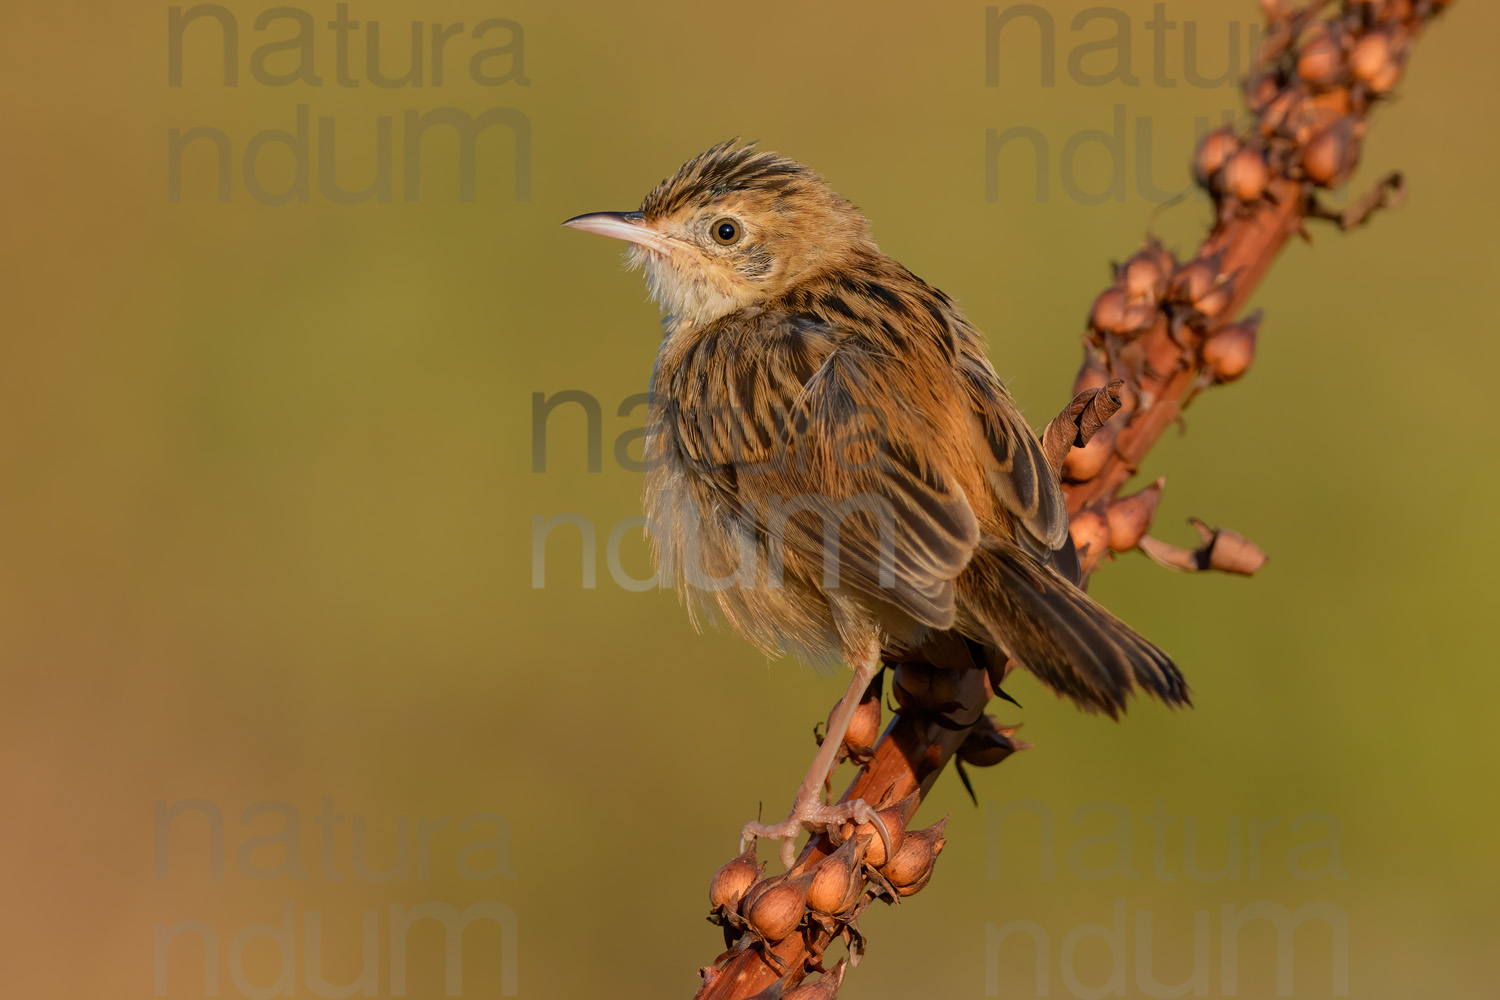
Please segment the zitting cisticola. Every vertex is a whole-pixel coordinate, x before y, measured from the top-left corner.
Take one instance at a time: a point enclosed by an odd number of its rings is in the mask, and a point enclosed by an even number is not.
[[[1170,659],[1079,590],[1063,494],[1038,442],[989,363],[983,338],[948,297],[878,250],[863,215],[807,167],[773,154],[725,142],[692,159],[648,195],[637,212],[584,214],[565,225],[625,240],[667,318],[650,386],[645,503],[661,578],[674,577],[693,610],[716,607],[734,628],[765,652],[796,651],[813,662],[844,661],[856,672],[785,823],[746,825],[744,836],[782,838],[785,858],[799,829],[875,818],[865,802],[824,805],[821,792],[852,713],[883,659],[961,637],[967,647],[992,660],[1012,656],[1049,686],[1087,709],[1117,714],[1136,684],[1170,703],[1186,703],[1187,687]]]

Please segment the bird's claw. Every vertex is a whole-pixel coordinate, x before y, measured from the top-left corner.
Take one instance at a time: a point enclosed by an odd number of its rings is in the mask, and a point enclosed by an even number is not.
[[[855,821],[860,824],[868,823],[872,825],[883,843],[886,859],[892,858],[893,854],[891,837],[886,825],[880,815],[861,798],[850,803],[855,806],[854,817]]]
[[[886,847],[886,857],[891,856],[891,839],[888,829],[878,813],[861,798],[831,806],[812,800],[803,801],[800,795],[787,819],[777,824],[748,823],[743,827],[740,847],[743,854],[757,839],[781,840],[780,857],[784,867],[790,870],[795,862],[795,838],[804,828],[818,834],[847,822],[872,825]]]

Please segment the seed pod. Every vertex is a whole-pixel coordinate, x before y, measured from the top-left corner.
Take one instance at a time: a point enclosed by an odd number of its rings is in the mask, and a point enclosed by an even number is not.
[[[907,897],[916,894],[926,887],[932,876],[935,866],[928,868],[926,872],[914,883],[906,886],[894,887],[897,897]]]
[[[1115,439],[1114,424],[1110,423],[1101,428],[1085,446],[1071,448],[1064,459],[1063,473],[1067,479],[1073,482],[1085,482],[1091,479],[1101,471],[1113,453]]]
[[[885,844],[874,824],[870,822],[855,825],[847,822],[829,832],[830,841],[840,846],[852,839],[863,842],[865,850],[864,864],[877,869],[885,862],[887,855]],[[893,853],[899,850],[904,836],[906,822],[919,801],[915,792],[877,812],[885,827],[890,839],[890,848]]]
[[[1302,166],[1308,178],[1320,186],[1332,187],[1342,183],[1348,176],[1357,162],[1359,149],[1354,117],[1345,117],[1335,122],[1313,136],[1303,151]]]
[[[1218,278],[1210,289],[1193,301],[1194,308],[1205,317],[1214,317],[1223,312],[1229,305],[1233,298],[1235,281],[1233,275],[1223,275]]]
[[[1386,94],[1395,87],[1401,76],[1402,66],[1399,60],[1392,59],[1369,83],[1369,87],[1372,93],[1379,94]]]
[[[960,679],[957,670],[924,663],[903,663],[897,665],[893,675],[893,693],[901,708],[934,711],[945,710],[958,699]]]
[[[1164,486],[1164,477],[1144,489],[1134,494],[1120,499],[1111,504],[1107,512],[1110,548],[1117,552],[1125,552],[1135,548],[1148,529],[1161,498]]]
[[[767,891],[775,887],[786,879],[785,875],[763,878],[757,881],[744,893],[739,902],[737,908],[741,915],[747,915],[761,896]]]
[[[1186,364],[1185,350],[1170,334],[1165,323],[1160,329],[1144,340],[1144,361],[1148,374],[1164,380],[1168,379]]]
[[[1090,323],[1091,328],[1101,335],[1119,334],[1125,331],[1125,313],[1129,306],[1125,290],[1117,286],[1112,286],[1101,293],[1095,301],[1091,312]]]
[[[1073,541],[1079,553],[1080,561],[1086,570],[1096,565],[1108,551],[1109,529],[1105,515],[1093,508],[1087,508],[1071,516],[1069,529]]]
[[[1203,365],[1213,373],[1216,381],[1222,383],[1232,382],[1243,375],[1252,362],[1262,313],[1258,310],[1250,316],[1240,322],[1224,326],[1215,331],[1202,345],[1201,354]]]
[[[806,898],[811,879],[810,875],[803,874],[798,876],[779,876],[765,881],[773,884],[750,900],[746,917],[750,927],[768,941],[779,942],[792,933],[800,923],[806,908]]]
[[[1395,60],[1390,35],[1382,31],[1374,31],[1362,37],[1354,47],[1350,57],[1350,66],[1354,77],[1368,84],[1380,77]]]
[[[1246,148],[1239,151],[1229,162],[1225,169],[1224,187],[1227,191],[1242,202],[1250,203],[1259,199],[1265,191],[1270,179],[1270,172],[1264,156],[1258,150]]]
[[[843,739],[843,747],[846,757],[852,752],[863,752],[874,746],[880,734],[881,714],[880,696],[872,690],[866,693],[856,707]],[[830,711],[829,721],[833,718]],[[833,711],[837,710],[836,704]]]
[[[1300,101],[1299,95],[1294,90],[1285,90],[1272,99],[1261,113],[1260,132],[1267,137],[1275,135],[1292,116]]]
[[[876,812],[885,826],[890,842],[890,853],[898,852],[904,840],[906,823],[918,802],[917,794],[913,794]],[[887,847],[873,823],[864,823],[854,828],[854,839],[864,841],[866,845],[865,863],[877,868],[887,860]]]
[[[1215,570],[1243,575],[1252,575],[1263,566],[1267,558],[1264,552],[1252,542],[1236,532],[1226,529],[1213,529],[1198,518],[1189,518],[1190,522],[1200,534],[1203,543],[1195,550],[1190,550],[1147,536],[1140,541],[1140,549],[1156,562],[1169,568],[1190,572]]]
[[[945,816],[941,821],[925,829],[913,832],[906,837],[901,848],[881,870],[881,874],[899,891],[904,888],[911,888],[925,883],[930,874],[936,859],[945,845],[944,830],[950,818]]]
[[[1271,73],[1257,72],[1247,84],[1247,102],[1254,111],[1262,111],[1273,101],[1280,91],[1275,78]]]
[[[763,864],[757,864],[753,845],[749,850],[724,865],[715,874],[710,885],[710,904],[716,909],[733,910],[760,876],[764,868]]]
[[[1320,33],[1313,36],[1302,48],[1298,55],[1297,72],[1302,79],[1315,86],[1327,85],[1336,81],[1341,67],[1341,54],[1339,44],[1326,33]]]
[[[1120,269],[1120,276],[1127,298],[1134,302],[1143,300],[1153,302],[1160,297],[1165,285],[1165,272],[1157,254],[1148,250],[1142,250],[1127,261]]]
[[[1307,97],[1302,105],[1305,112],[1316,114],[1325,114],[1334,118],[1341,117],[1349,113],[1352,105],[1350,91],[1343,87],[1336,87]]]
[[[1318,133],[1334,124],[1343,116],[1340,112],[1318,106],[1309,100],[1302,100],[1289,116],[1286,131],[1298,145],[1304,146],[1312,140]]]
[[[958,752],[960,759],[974,767],[987,767],[996,765],[1017,751],[1031,747],[1030,743],[1013,738],[1019,726],[1002,726],[994,716],[985,715],[966,737]]]
[[[1259,0],[1269,30],[1259,49],[1257,62],[1268,64],[1274,62],[1289,51],[1294,41],[1289,23],[1291,12],[1280,0]]]
[[[1165,280],[1175,268],[1177,263],[1172,254],[1158,238],[1151,236],[1143,249],[1138,254],[1142,256],[1148,256],[1155,261]]]
[[[1217,254],[1208,257],[1198,257],[1179,267],[1173,276],[1170,295],[1173,300],[1193,304],[1209,292],[1219,276],[1221,255]]]
[[[1144,301],[1130,305],[1126,310],[1122,322],[1124,329],[1120,331],[1121,335],[1127,337],[1137,336],[1152,326],[1162,314],[1156,303],[1151,301]]]
[[[1208,535],[1208,568],[1219,571],[1249,576],[1258,571],[1267,562],[1267,556],[1256,544],[1233,530],[1227,529],[1212,530],[1198,522],[1199,531]]]
[[[1216,176],[1224,165],[1239,150],[1239,142],[1232,129],[1225,127],[1207,133],[1200,142],[1194,158],[1194,174],[1198,183],[1206,189],[1214,186]]]
[[[848,959],[841,959],[833,969],[824,973],[813,983],[802,983],[783,995],[781,1000],[836,1000],[843,981],[848,963]]]
[[[807,905],[810,910],[827,915],[842,913],[858,896],[864,885],[864,880],[860,867],[865,855],[865,844],[857,838],[851,838],[843,843],[837,850],[816,865],[807,896]]]

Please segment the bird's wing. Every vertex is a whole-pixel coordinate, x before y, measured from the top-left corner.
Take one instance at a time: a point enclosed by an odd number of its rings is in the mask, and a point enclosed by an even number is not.
[[[976,448],[994,492],[1025,533],[1018,533],[1018,541],[1045,558],[1070,546],[1068,513],[1059,480],[1045,457],[1041,444],[983,354],[965,351],[958,359],[959,370],[972,403],[977,424]]]
[[[946,629],[955,623],[954,582],[979,543],[979,527],[965,495],[912,414],[931,407],[918,378],[872,344],[848,337],[819,320],[785,316],[761,321],[759,335],[732,347],[706,348],[685,366],[683,387],[696,396],[727,400],[726,412],[697,416],[678,410],[676,432],[685,459],[713,481],[723,503],[737,505],[772,549],[782,547],[788,569],[794,561],[808,574],[822,573],[823,583],[886,603],[921,623]],[[731,439],[739,444],[730,463],[722,462]]]

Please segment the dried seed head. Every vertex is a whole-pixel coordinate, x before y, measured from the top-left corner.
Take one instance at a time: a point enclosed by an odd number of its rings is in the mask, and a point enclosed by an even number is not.
[[[1276,62],[1290,51],[1295,40],[1289,18],[1272,14],[1270,8],[1277,5],[1267,0],[1261,0],[1261,7],[1267,11],[1266,16],[1268,31],[1257,52],[1256,64],[1268,65]]]
[[[1224,188],[1241,202],[1250,203],[1256,201],[1263,195],[1270,180],[1270,171],[1262,152],[1249,148],[1243,148],[1231,159],[1225,169]]]
[[[1151,236],[1140,254],[1145,255],[1150,255],[1156,262],[1163,275],[1168,277],[1176,266],[1176,261],[1172,254],[1158,238]]]
[[[1202,345],[1201,356],[1204,367],[1213,372],[1215,380],[1222,383],[1232,382],[1242,376],[1248,369],[1253,359],[1261,314],[1257,312],[1238,323],[1226,325],[1215,331]]]
[[[843,981],[848,963],[847,959],[841,959],[833,969],[824,973],[813,983],[802,983],[783,995],[782,1000],[836,1000]]]
[[[1320,131],[1311,138],[1303,152],[1302,167],[1308,178],[1320,186],[1331,187],[1339,185],[1347,178],[1357,162],[1359,149],[1355,118],[1351,116],[1340,119]]]
[[[926,872],[914,883],[904,886],[894,887],[897,897],[907,897],[915,894],[923,890],[930,880],[936,866],[928,868]]]
[[[1211,290],[1219,276],[1220,259],[1217,255],[1209,257],[1198,257],[1179,267],[1173,276],[1171,284],[1171,297],[1176,301],[1194,304]]]
[[[1312,98],[1301,98],[1289,115],[1284,131],[1300,145],[1305,145],[1320,131],[1335,123],[1342,116],[1342,112],[1319,106]]]
[[[887,853],[885,844],[874,823],[868,822],[855,825],[846,822],[839,827],[829,831],[830,840],[839,846],[851,839],[862,842],[865,850],[864,863],[870,867],[877,868],[887,860]],[[877,813],[884,825],[889,836],[891,853],[899,850],[904,837],[906,824],[919,803],[919,795],[914,792],[904,798],[881,809]]]
[[[1115,435],[1112,430],[1114,424],[1106,424],[1085,446],[1072,448],[1067,454],[1064,460],[1064,473],[1066,478],[1074,482],[1085,482],[1091,479],[1102,470],[1113,452],[1115,439]]]
[[[1132,304],[1126,308],[1122,321],[1123,329],[1119,331],[1122,336],[1129,337],[1137,336],[1151,327],[1163,315],[1156,302],[1147,300]]]
[[[813,911],[828,915],[842,913],[858,896],[864,885],[864,880],[860,867],[865,855],[865,845],[856,837],[844,842],[837,850],[816,865],[807,896],[807,906]]]
[[[1164,380],[1169,378],[1186,364],[1186,351],[1171,335],[1165,322],[1160,329],[1144,340],[1144,360],[1150,374]]]
[[[1159,478],[1155,483],[1132,495],[1115,501],[1108,509],[1109,545],[1115,552],[1125,552],[1135,548],[1148,529],[1161,498],[1164,486],[1164,478]]]
[[[1336,117],[1340,117],[1350,112],[1352,104],[1351,93],[1347,88],[1340,86],[1307,97],[1302,106],[1306,112],[1325,113]]]
[[[1232,274],[1219,277],[1210,289],[1193,301],[1194,308],[1205,317],[1214,317],[1223,312],[1230,304],[1233,298],[1235,282]]]
[[[1247,102],[1254,111],[1262,111],[1273,101],[1279,92],[1276,79],[1271,73],[1257,72],[1247,82]]]
[[[1213,529],[1198,518],[1189,518],[1203,542],[1197,550],[1189,550],[1147,536],[1140,541],[1140,549],[1158,563],[1169,568],[1190,572],[1213,570],[1251,576],[1264,565],[1267,557],[1261,549],[1243,536],[1227,529]]]
[[[904,842],[906,825],[919,802],[919,797],[915,792],[877,812],[889,835],[891,854],[898,852]],[[873,822],[856,826],[854,833],[855,839],[866,841],[866,864],[877,868],[887,860],[887,849]]]
[[[898,703],[903,709],[944,711],[952,707],[959,697],[960,679],[958,670],[924,663],[902,663],[897,665],[892,678],[892,689]]]
[[[749,889],[745,891],[738,904],[737,909],[742,916],[748,914],[762,894],[773,888],[785,880],[786,875],[779,875],[760,879],[751,885]]]
[[[713,877],[710,888],[710,904],[716,909],[733,910],[762,873],[764,865],[757,863],[754,847],[722,866]]]
[[[1197,182],[1202,186],[1208,188],[1214,185],[1214,179],[1221,169],[1239,149],[1239,141],[1232,129],[1225,127],[1207,133],[1200,142],[1194,160],[1194,172]]]
[[[748,911],[745,915],[750,926],[765,939],[774,943],[783,940],[797,928],[806,909],[806,899],[811,877],[805,874],[797,876],[780,876],[765,881],[774,883],[751,899],[747,897]]]
[[[937,823],[925,829],[910,833],[888,863],[881,870],[881,874],[899,891],[909,887],[913,892],[929,878],[936,859],[945,845],[944,831],[950,817],[945,817]]]
[[[1013,738],[1019,726],[1002,726],[994,716],[985,715],[966,737],[958,752],[960,759],[974,767],[987,767],[996,765],[1017,751],[1031,747],[1030,743]]]
[[[1281,92],[1270,101],[1261,113],[1260,126],[1261,133],[1268,137],[1275,135],[1292,116],[1301,99],[1298,93],[1292,90],[1286,90]]]
[[[1166,275],[1158,255],[1150,250],[1142,250],[1126,262],[1120,269],[1120,276],[1128,299],[1134,302],[1142,301],[1153,302],[1158,299],[1164,290],[1164,283]]]
[[[1267,562],[1267,556],[1257,545],[1242,535],[1230,529],[1211,529],[1201,522],[1195,520],[1195,525],[1204,537],[1208,552],[1208,569],[1249,576],[1258,571]]]
[[[852,750],[862,751],[874,746],[880,734],[881,716],[880,696],[873,689],[868,691],[857,705],[843,739],[843,745],[846,755]]]
[[[1324,31],[1314,35],[1302,48],[1298,55],[1297,64],[1297,74],[1310,85],[1321,86],[1331,84],[1337,80],[1341,67],[1341,54],[1339,44]]]
[[[1381,77],[1395,61],[1390,35],[1382,31],[1375,31],[1362,37],[1354,47],[1350,57],[1351,70],[1356,78],[1368,84]]]
[[[1125,290],[1118,286],[1112,286],[1098,296],[1091,311],[1090,325],[1093,330],[1102,335],[1120,334],[1126,331],[1125,316],[1129,304]]]
[[[1090,569],[1098,563],[1108,551],[1109,529],[1105,516],[1099,511],[1093,508],[1087,508],[1073,515],[1070,521],[1070,534],[1079,554],[1080,561],[1085,570]]]
[[[1402,68],[1399,62],[1393,61],[1372,80],[1369,85],[1372,92],[1376,94],[1384,94],[1393,89],[1399,81]]]

